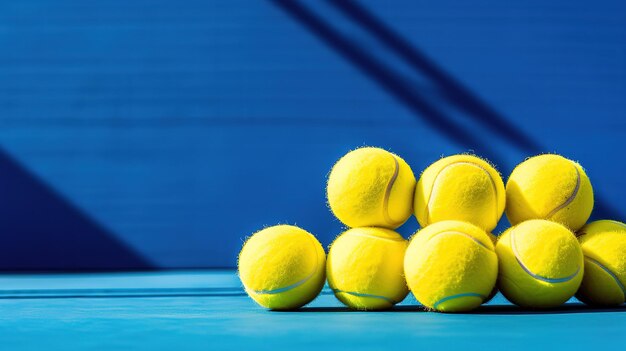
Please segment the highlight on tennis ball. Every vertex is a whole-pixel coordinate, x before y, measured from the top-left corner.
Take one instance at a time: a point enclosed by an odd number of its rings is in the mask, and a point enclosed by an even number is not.
[[[422,228],[436,222],[446,220],[460,220],[472,223],[487,231],[494,230],[504,211],[506,198],[504,184],[500,175],[490,163],[474,155],[462,154],[443,158],[432,164],[422,173],[416,187],[414,202],[414,212]]]
[[[404,259],[404,269],[409,287],[416,299],[429,309],[445,312],[461,312],[473,310],[479,306],[490,297],[495,285],[498,272],[498,261],[491,238],[483,229],[467,222],[449,220],[438,222],[426,227],[415,234],[411,240]]]
[[[276,310],[288,310],[298,308],[310,302],[320,293],[325,281],[325,264],[326,258],[324,250],[319,242],[313,235],[302,229],[291,225],[279,225],[266,228],[254,234],[245,243],[238,258],[238,273],[248,295],[261,306]]]
[[[599,220],[588,224],[579,230],[578,237],[584,256],[585,271],[581,285],[576,295],[577,298],[586,304],[604,306],[619,305],[625,303],[626,291],[626,223],[609,220]]]
[[[496,249],[500,265],[498,280],[499,289],[507,299],[513,303],[523,307],[536,308],[550,308],[559,306],[574,296],[582,281],[584,269],[583,254],[580,246],[574,234],[567,227],[555,222],[544,220],[528,220],[506,230],[497,242]]]
[[[416,182],[414,174],[408,164],[400,157],[380,148],[364,147],[350,152],[341,158],[333,167],[328,177],[327,190],[328,203],[335,216],[348,227],[366,227],[370,226],[394,229],[403,224],[410,216],[412,212],[412,205]]]
[[[559,155],[547,154],[530,158],[520,164],[515,168],[510,176],[506,186],[506,215],[512,225],[531,219],[545,219],[561,223],[575,231],[582,227],[590,217],[594,203],[594,195],[591,183],[581,165]]]
[[[327,261],[327,276],[329,285],[337,299],[350,308],[361,310],[378,310],[387,309],[400,302],[407,296],[408,291],[403,272],[403,261],[408,242],[398,233],[390,229],[370,227],[350,228],[342,234],[331,244]]]
[[[244,244],[238,259],[239,276],[246,292],[259,305],[272,310],[295,310],[311,302],[319,295],[327,280],[329,292],[322,300],[334,297],[349,309],[368,311],[387,310],[404,301],[410,291],[425,310],[451,313],[470,312],[489,302],[499,292],[512,303],[526,309],[557,308],[573,297],[590,306],[616,306],[626,303],[626,224],[613,220],[600,220],[588,223],[594,204],[594,193],[589,179],[580,164],[557,154],[538,155],[521,162],[512,172],[505,185],[500,174],[490,162],[475,155],[460,154],[442,158],[425,168],[417,181],[411,167],[399,156],[380,148],[362,147],[347,153],[336,162],[329,173],[326,186],[327,203],[333,215],[348,228],[330,244],[328,256],[315,236],[297,226],[279,225],[265,228],[252,235]],[[408,241],[394,230],[407,221],[413,214],[421,227]],[[499,235],[492,234],[504,212],[512,226]]]

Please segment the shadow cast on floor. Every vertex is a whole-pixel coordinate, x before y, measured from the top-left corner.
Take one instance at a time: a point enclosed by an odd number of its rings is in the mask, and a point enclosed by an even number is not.
[[[505,315],[524,315],[563,314],[588,313],[626,312],[626,305],[611,307],[602,307],[588,306],[581,303],[569,303],[557,308],[532,310],[519,307],[511,304],[501,305],[484,305],[473,311],[461,313],[453,313],[454,315],[463,314]],[[403,305],[395,306],[391,309],[380,311],[365,311],[355,310],[340,306],[328,307],[304,307],[297,310],[289,311],[272,311],[279,313],[291,312],[292,313],[307,313],[311,312],[326,313],[378,313],[383,312],[387,313],[406,312],[430,312],[429,310],[420,305]]]
[[[395,306],[390,309],[379,311],[370,311],[356,310],[345,307],[340,306],[326,307],[303,307],[297,310],[289,311],[272,311],[281,313],[288,312],[302,313],[303,312],[316,312],[325,313],[332,312],[355,313],[377,313],[384,312],[388,313],[392,312],[428,312],[424,307],[417,305],[403,305],[401,306]]]

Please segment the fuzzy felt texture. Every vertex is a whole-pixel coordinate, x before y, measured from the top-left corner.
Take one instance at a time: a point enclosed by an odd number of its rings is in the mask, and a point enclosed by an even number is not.
[[[577,163],[558,155],[550,154],[545,154],[528,159],[517,166],[512,173],[506,185],[506,216],[513,225],[531,219],[546,219],[561,223],[575,231],[584,225],[592,212],[594,201],[593,190],[589,179],[581,166]]]
[[[500,174],[487,162],[475,156],[469,155],[456,155],[441,159],[428,167],[422,174],[416,186],[414,202],[414,211],[419,223],[423,227],[433,223],[445,220],[457,220],[470,222],[488,231],[494,230],[504,211],[505,203],[505,188]]]
[[[373,310],[386,309],[403,300],[409,292],[403,274],[403,260],[407,243],[399,234],[392,230],[370,227],[349,229],[338,237],[330,247],[327,264],[327,271],[328,283],[338,299],[347,306],[355,309],[366,310]]]
[[[334,166],[328,178],[327,191],[328,203],[334,215],[342,222],[349,227],[366,227],[371,226],[395,229],[404,223],[410,216],[412,212],[412,201],[416,182],[414,174],[406,162],[396,155],[379,148],[365,147],[350,152],[341,158]]]
[[[608,220],[600,220],[585,225],[579,232],[579,239],[585,259],[585,272],[582,283],[576,295],[580,300],[588,304],[606,306],[624,304],[626,296],[626,224],[620,222]]]
[[[428,308],[444,312],[460,312],[472,310],[481,305],[491,294],[495,286],[498,270],[498,263],[491,238],[484,230],[467,222],[455,221],[442,221],[433,224],[417,232],[411,240],[405,256],[404,267],[408,285],[418,301]]]
[[[510,228],[501,235],[496,246],[496,250],[500,263],[500,271],[498,279],[498,287],[508,300],[520,306],[534,308],[547,308],[560,306],[574,295],[580,285],[584,270],[583,255],[580,246],[573,233],[563,225],[548,220],[529,220]]]
[[[238,258],[238,273],[246,291],[261,306],[272,309],[291,309],[298,308],[312,301],[320,292],[324,284],[326,256],[322,246],[313,235],[298,227],[287,225],[280,225],[266,228],[252,235],[245,243]]]

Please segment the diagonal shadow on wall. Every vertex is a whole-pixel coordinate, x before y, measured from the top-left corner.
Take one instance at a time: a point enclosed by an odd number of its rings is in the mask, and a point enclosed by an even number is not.
[[[490,147],[460,126],[438,109],[425,98],[416,93],[393,69],[378,61],[364,49],[334,29],[321,18],[296,1],[284,0],[271,0],[277,5],[302,24],[315,35],[370,77],[408,107],[414,114],[428,123],[438,131],[467,148],[472,149],[499,164],[505,164],[500,156],[492,151]],[[338,0],[327,0],[342,12],[366,29],[418,71],[433,81],[450,101],[470,115],[477,122],[510,140],[513,145],[531,155],[538,154],[546,151],[543,147],[511,124],[493,108],[484,102],[410,44],[365,9],[353,2]],[[603,199],[596,196],[593,218],[621,218],[621,214]]]
[[[120,241],[112,234],[87,216],[21,166],[5,152],[0,149],[0,271],[55,271],[153,269],[149,262]]]
[[[416,91],[402,76],[376,59],[364,49],[339,33],[330,26],[321,18],[297,2],[286,0],[271,0],[302,24],[363,72],[372,78],[406,106],[414,113],[438,131],[461,144],[466,148],[474,150],[493,160],[499,159],[483,141],[462,127],[457,125],[447,116]]]
[[[365,8],[361,6],[356,2],[339,0],[327,0],[346,15],[364,28],[402,58],[412,67],[427,77],[439,87],[446,98],[468,114],[477,122],[483,125],[497,134],[503,135],[506,139],[517,147],[532,154],[540,153],[544,149],[536,141],[521,131],[493,108],[483,101],[479,97],[442,69],[400,35],[394,31]]]

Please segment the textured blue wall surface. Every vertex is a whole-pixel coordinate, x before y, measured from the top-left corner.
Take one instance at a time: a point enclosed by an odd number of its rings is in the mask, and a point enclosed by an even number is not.
[[[599,199],[594,216],[625,219],[624,157],[626,129],[626,3],[622,1],[407,1],[204,1],[142,0],[132,1],[26,0],[0,2],[0,213],[0,269],[95,269],[206,267],[232,267],[244,238],[265,225],[295,223],[316,234],[326,246],[343,228],[325,206],[325,178],[337,157],[360,145],[379,145],[403,156],[417,174],[442,155],[472,151],[489,158],[505,176],[526,157],[543,152],[558,152],[581,162],[589,174]],[[418,227],[413,217],[401,231],[407,236]]]

